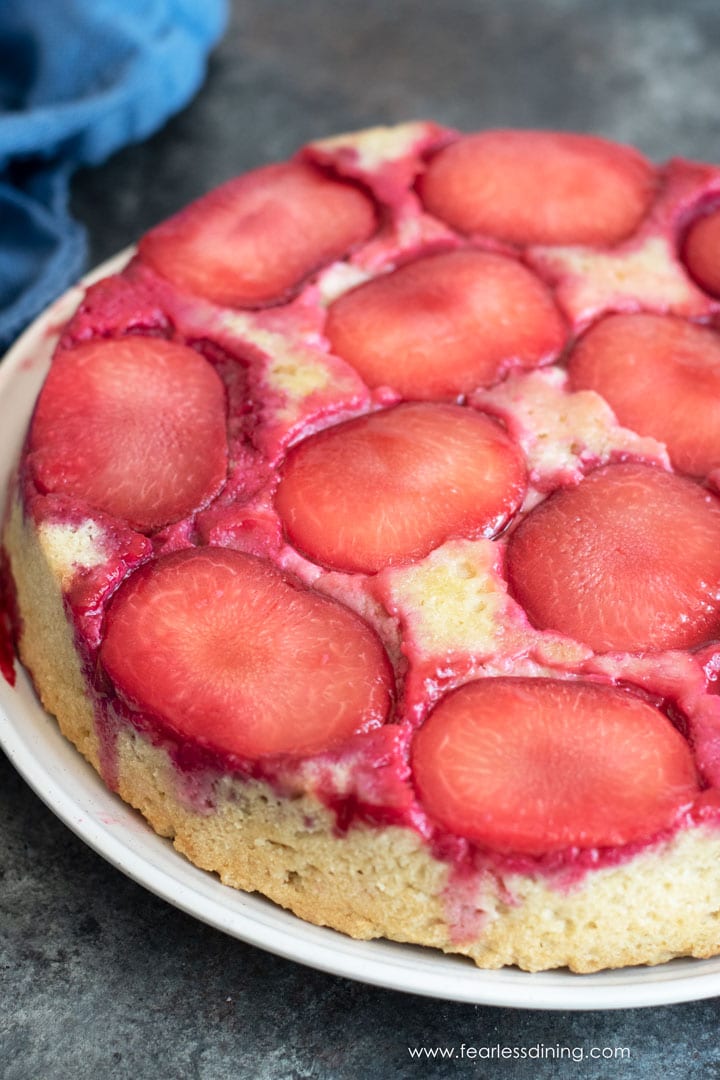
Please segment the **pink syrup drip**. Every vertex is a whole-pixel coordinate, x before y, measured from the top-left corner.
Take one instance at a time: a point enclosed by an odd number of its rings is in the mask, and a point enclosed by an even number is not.
[[[16,677],[14,662],[15,653],[11,628],[10,616],[6,609],[0,607],[0,672],[11,687],[15,687]]]
[[[100,772],[105,783],[112,791],[117,792],[119,785],[119,766],[118,739],[120,722],[110,703],[105,703],[95,709],[95,726],[98,743],[98,749]]]
[[[16,683],[15,658],[15,640],[16,632],[19,622],[13,587],[5,554],[0,550],[0,673],[12,688]]]

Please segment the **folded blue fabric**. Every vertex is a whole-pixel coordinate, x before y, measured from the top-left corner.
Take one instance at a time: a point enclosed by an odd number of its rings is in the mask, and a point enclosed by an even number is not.
[[[145,138],[191,99],[204,78],[207,54],[223,32],[227,15],[226,0],[13,0],[0,2],[0,347],[6,346],[30,319],[81,274],[86,258],[85,232],[68,213],[69,179],[77,166],[100,163],[121,146]]]

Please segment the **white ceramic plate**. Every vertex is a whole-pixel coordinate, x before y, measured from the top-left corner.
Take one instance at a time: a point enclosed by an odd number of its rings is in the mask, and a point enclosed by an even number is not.
[[[512,969],[495,972],[478,971],[469,961],[422,948],[380,941],[360,943],[328,929],[311,926],[260,897],[245,895],[222,885],[214,876],[197,869],[147,826],[144,820],[105,788],[100,779],[59,732],[53,720],[43,710],[24,671],[19,670],[15,689],[0,676],[0,741],[12,762],[39,796],[86,843],[125,874],[185,912],[241,940],[327,972],[386,987],[441,998],[482,1004],[547,1009],[608,1009],[673,1003],[720,995],[720,958],[705,961],[679,960],[653,968],[633,968],[583,977],[565,972],[529,974]],[[23,336],[0,365],[0,500],[19,449],[55,340],[53,331],[70,315],[83,293],[75,288],[50,307]],[[127,251],[98,269],[89,281],[115,271],[128,259]]]

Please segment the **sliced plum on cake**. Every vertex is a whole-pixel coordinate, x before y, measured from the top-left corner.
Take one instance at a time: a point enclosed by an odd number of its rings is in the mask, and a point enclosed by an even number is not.
[[[703,476],[720,467],[720,334],[713,329],[672,316],[639,313],[610,315],[596,323],[576,344],[569,361],[570,386],[574,390],[594,390],[606,400],[623,426],[665,442],[674,468],[691,475]]]
[[[720,297],[720,207],[697,219],[688,230],[683,248],[684,261],[689,271],[700,286],[713,296]]]
[[[625,239],[636,229],[649,207],[657,187],[654,166],[633,148],[594,136],[541,131],[495,130],[464,136],[436,153],[418,185],[427,210],[463,234],[485,234],[516,245],[614,245]]]
[[[231,307],[259,307],[283,301],[311,273],[346,254],[357,245],[369,239],[378,226],[374,201],[353,183],[337,180],[310,164],[296,161],[265,166],[232,180],[209,193],[147,233],[140,242],[140,257],[163,277],[194,294],[221,305]]]
[[[445,829],[496,851],[539,856],[569,848],[612,847],[640,842],[678,824],[699,793],[699,784],[689,745],[662,711],[630,691],[591,682],[537,678],[488,677],[465,685],[441,700],[415,737],[412,758],[413,773],[421,801],[431,819]]]
[[[341,604],[307,588],[263,560],[224,548],[190,549],[159,558],[131,575],[118,590],[108,609],[106,635],[100,651],[100,661],[123,699],[135,708],[156,717],[165,728],[212,751],[253,759],[272,754],[312,754],[334,747],[353,734],[380,726],[388,718],[393,696],[393,671],[379,638],[363,620]]]
[[[692,649],[720,636],[720,499],[691,480],[648,465],[629,463],[599,467],[574,487],[560,488],[526,516],[508,540],[507,567],[510,590],[536,627],[563,633],[591,646],[596,652]]]
[[[411,403],[363,416],[324,430],[291,447],[283,466],[274,502],[290,542],[310,558],[331,569],[370,573],[392,564],[424,556],[446,540],[459,537],[476,538],[496,535],[521,505],[526,489],[526,467],[521,451],[493,419],[460,405],[437,403]]]
[[[57,353],[37,404],[30,431],[28,461],[33,479],[41,492],[74,496],[140,530],[151,531],[180,520],[208,503],[222,487],[227,472],[226,399],[222,382],[208,361],[188,347],[151,337],[131,336],[122,339],[96,340]]]
[[[422,256],[349,291],[329,306],[325,333],[334,352],[348,362],[371,388],[390,387],[408,399],[454,399],[479,387],[492,386],[511,368],[534,368],[558,357],[565,343],[566,327],[550,292],[537,276],[512,257],[471,249],[462,249]]]

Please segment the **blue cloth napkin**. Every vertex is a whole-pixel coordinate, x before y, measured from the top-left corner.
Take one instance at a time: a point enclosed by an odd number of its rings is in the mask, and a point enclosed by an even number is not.
[[[29,320],[81,274],[86,260],[85,231],[68,212],[69,181],[76,167],[100,163],[121,146],[145,138],[191,99],[204,78],[207,54],[225,29],[226,0],[0,0],[0,348],[7,346]]]

